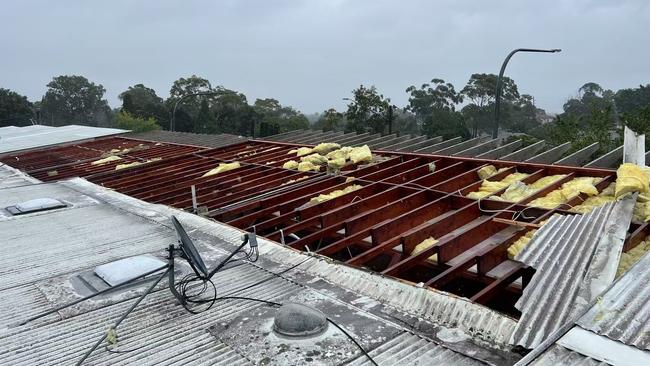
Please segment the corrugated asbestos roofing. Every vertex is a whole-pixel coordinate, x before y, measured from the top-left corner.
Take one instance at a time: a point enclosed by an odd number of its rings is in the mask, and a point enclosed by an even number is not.
[[[76,125],[70,125],[58,127],[45,126],[41,125],[31,125],[33,126],[18,127],[12,126],[4,127],[0,127],[0,154],[10,152],[23,150],[77,141],[118,134],[128,132],[127,130]]]
[[[616,341],[645,350],[650,350],[650,255],[647,254],[615,283],[599,300],[577,323],[581,327]]]
[[[587,214],[581,215],[553,216],[535,234],[527,246],[514,258],[538,270],[525,288],[516,306],[522,313],[511,339],[511,343],[529,348],[536,347],[551,334],[586,307],[590,299],[582,300],[578,297],[581,287],[591,285],[584,279],[599,238],[616,204],[608,203]]]
[[[197,243],[209,266],[225,256],[240,241],[241,232],[231,227],[165,206],[151,204],[96,186],[80,178],[56,183],[16,186],[0,189],[0,206],[4,207],[16,201],[46,196],[61,199],[69,207],[16,217],[0,216],[0,230],[12,250],[1,257],[0,295],[4,300],[0,305],[0,365],[56,365],[73,363],[132,302],[143,289],[136,287],[91,300],[23,326],[16,325],[18,321],[79,297],[73,279],[81,272],[90,271],[96,265],[126,257],[145,253],[162,256],[166,247],[177,240],[168,220],[171,214],[177,215]],[[219,273],[216,281],[220,295],[234,294],[276,301],[300,301],[330,313],[382,364],[500,365],[515,363],[517,356],[491,347],[507,338],[514,324],[511,319],[463,299],[411,286],[380,276],[296,252],[259,237],[261,259],[255,264],[246,263]],[[268,321],[257,327],[253,322],[273,315],[273,309],[247,300],[222,301],[206,312],[192,316],[174,303],[172,295],[162,285],[146,299],[118,330],[118,350],[138,349],[132,352],[113,354],[100,347],[89,359],[89,363],[100,365],[124,364],[189,365],[218,364],[231,365],[266,364],[275,360],[290,359],[292,363],[337,364],[348,362],[365,364],[361,352],[341,335],[331,332],[325,340],[339,342],[334,350],[318,343],[296,343],[272,336]],[[254,334],[238,334],[238,327],[216,332],[231,321],[242,322],[241,327],[249,326]],[[275,274],[297,263],[296,269],[281,275]],[[263,285],[245,288],[267,278]],[[470,333],[480,325],[485,328]],[[391,299],[382,298],[390,293]]]

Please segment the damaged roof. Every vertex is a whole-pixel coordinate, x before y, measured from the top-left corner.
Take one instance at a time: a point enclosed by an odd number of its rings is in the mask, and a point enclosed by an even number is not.
[[[150,204],[97,186],[79,178],[55,183],[30,184],[0,189],[0,205],[4,207],[17,201],[46,196],[65,202],[67,207],[25,215],[0,217],[0,228],[14,250],[0,260],[5,273],[0,279],[0,295],[5,299],[0,306],[0,364],[14,365],[25,364],[54,365],[74,363],[145,288],[137,285],[92,299],[25,325],[18,325],[24,319],[83,296],[78,278],[90,272],[95,266],[123,258],[143,254],[163,257],[167,246],[177,241],[169,220],[172,214],[178,217],[197,244],[210,268],[241,241],[241,231],[228,226],[165,206]],[[514,363],[519,357],[496,347],[492,342],[505,339],[514,325],[513,320],[463,299],[425,290],[283,247],[260,237],[260,261],[245,263],[219,272],[215,281],[220,295],[247,296],[280,302],[297,302],[317,308],[334,319],[362,345],[379,364],[501,365]],[[357,347],[333,327],[321,336],[307,340],[283,339],[270,330],[276,308],[243,299],[220,301],[208,311],[195,315],[184,312],[163,284],[156,288],[118,329],[117,354],[100,347],[87,361],[92,364],[172,364],[195,365],[209,364],[240,365],[277,363],[364,364],[368,361]],[[482,314],[487,323],[480,337],[465,331],[478,325],[465,314]],[[388,301],[379,297],[389,293],[400,294]],[[182,273],[190,270],[186,265],[180,265]],[[350,277],[360,278],[354,283],[347,282]],[[455,306],[460,312],[448,313]],[[401,301],[411,305],[399,307]]]
[[[588,198],[584,192],[553,208],[532,207],[531,202],[557,191],[575,178],[594,178],[594,189],[600,193],[617,179],[614,170],[582,168],[550,163],[583,165],[589,151],[562,157],[560,150],[541,152],[531,158],[521,158],[531,151],[488,141],[450,142],[433,154],[408,152],[409,139],[389,140],[371,136],[297,131],[273,138],[280,140],[303,135],[305,143],[253,140],[216,148],[120,137],[90,142],[79,151],[47,149],[32,155],[13,154],[0,157],[2,161],[51,183],[66,177],[81,176],[93,183],[77,179],[57,183],[122,208],[132,204],[157,217],[160,213],[197,212],[205,217],[184,213],[182,217],[196,227],[193,233],[223,240],[224,249],[236,244],[240,230],[258,233],[268,245],[262,256],[273,264],[262,269],[298,265],[297,269],[278,276],[301,285],[289,297],[335,310],[340,303],[325,306],[320,295],[369,312],[382,323],[380,333],[389,335],[384,343],[373,343],[370,353],[389,365],[402,354],[414,364],[428,353],[429,360],[447,359],[494,364],[513,364],[519,357],[511,347],[517,344],[534,349],[528,361],[597,364],[603,360],[602,355],[589,355],[589,350],[573,347],[569,341],[555,343],[553,337],[568,318],[539,303],[543,298],[571,309],[571,302],[599,293],[609,282],[598,275],[616,261],[608,255],[631,251],[650,231],[647,223],[622,224],[616,229],[588,230],[570,220],[584,221],[584,225],[607,221],[613,208],[607,205],[593,214],[607,213],[594,219],[568,211]],[[305,172],[283,168],[284,163],[296,158],[295,149],[324,141],[339,141],[343,145],[371,142],[375,147],[372,162],[348,164],[335,176],[324,170]],[[492,165],[497,173],[489,178],[497,182],[515,173],[524,175],[520,182],[529,185],[544,177],[559,177],[532,193],[512,201],[501,199],[508,188],[501,188],[478,200],[470,197],[484,185],[479,172]],[[543,227],[561,225],[568,235],[585,244],[583,252],[560,240],[543,240],[535,234],[530,251],[512,259],[507,252],[509,247],[551,217]],[[244,337],[232,328],[251,330],[263,327],[264,320],[251,323],[247,314],[235,313],[228,324],[211,324],[208,331],[227,345],[244,343]],[[114,146],[144,146],[143,156],[117,153],[121,158],[140,163],[118,170],[114,161],[99,169],[91,163],[116,153]],[[257,346],[246,344],[236,352],[252,363],[267,363]],[[532,253],[553,265],[543,279],[538,261],[524,259]],[[221,164],[238,162],[235,169],[216,174],[205,174]],[[609,235],[620,238],[620,244],[601,246],[597,238]],[[259,307],[255,314],[270,323],[272,309]],[[636,346],[645,342],[647,334],[642,325],[633,342]],[[370,362],[358,354],[335,362]],[[557,287],[565,282],[573,296],[558,295]],[[416,252],[417,245],[436,238],[431,246]],[[151,153],[158,146],[166,153],[154,160]],[[624,320],[616,319],[610,327],[632,326]],[[315,360],[313,350],[298,356]],[[393,336],[392,327],[410,331]],[[439,144],[420,138],[415,144]],[[552,242],[562,242],[565,246],[544,247]],[[217,245],[215,258],[226,253]],[[624,339],[623,333],[612,332],[612,337]],[[629,313],[648,312],[642,306]],[[594,279],[592,286],[584,282],[584,278]],[[349,194],[331,194],[350,189]],[[332,198],[313,201],[321,195]],[[516,308],[517,301],[528,304]]]

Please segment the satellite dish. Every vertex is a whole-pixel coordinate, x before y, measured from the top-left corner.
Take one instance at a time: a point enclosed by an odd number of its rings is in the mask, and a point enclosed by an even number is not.
[[[203,279],[208,278],[209,275],[208,270],[199,253],[192,241],[181,224],[175,216],[172,216],[171,220],[176,230],[179,239],[180,247],[189,264],[197,275],[198,276]]]

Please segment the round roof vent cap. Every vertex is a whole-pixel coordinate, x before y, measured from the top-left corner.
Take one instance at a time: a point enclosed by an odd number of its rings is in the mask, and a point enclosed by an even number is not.
[[[290,337],[311,337],[322,334],[326,330],[328,325],[326,316],[319,310],[297,303],[288,303],[281,306],[274,319],[273,330],[280,335]]]

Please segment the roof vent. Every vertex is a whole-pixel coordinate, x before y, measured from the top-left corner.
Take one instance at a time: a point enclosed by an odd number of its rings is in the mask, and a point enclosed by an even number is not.
[[[123,282],[140,277],[144,274],[159,268],[163,267],[166,263],[154,257],[145,255],[130,257],[101,265],[96,267],[94,271],[96,275],[103,279],[109,286],[114,286]]]
[[[54,209],[65,207],[67,206],[60,201],[52,198],[37,198],[17,204],[13,206],[6,207],[6,210],[13,215],[19,215]]]
[[[326,330],[328,325],[326,316],[321,311],[301,304],[293,303],[283,304],[278,311],[274,319],[273,330],[280,335],[288,337],[293,337],[308,338],[322,334]]]

